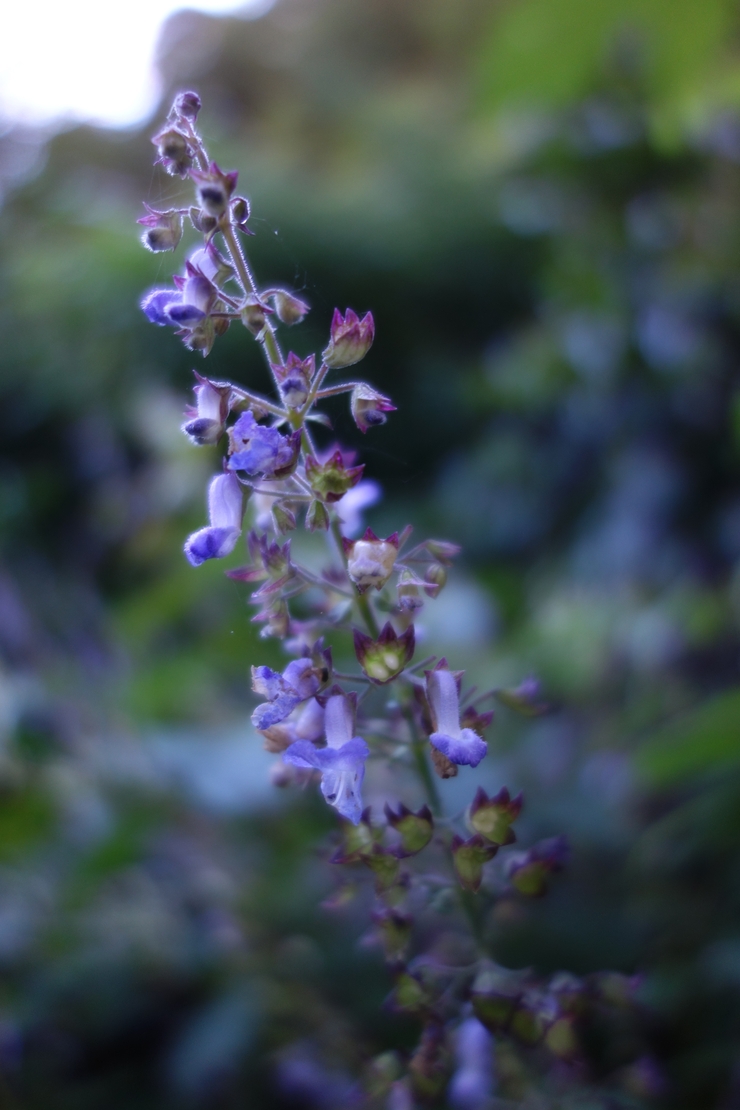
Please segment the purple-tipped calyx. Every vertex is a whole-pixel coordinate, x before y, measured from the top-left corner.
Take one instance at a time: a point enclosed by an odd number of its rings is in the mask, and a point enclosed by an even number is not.
[[[182,425],[182,430],[197,446],[214,445],[224,432],[225,424],[230,408],[233,387],[228,383],[214,382],[194,372],[197,380],[194,390],[196,401],[196,407],[189,406],[186,412],[187,421]]]
[[[361,821],[362,809],[361,788],[365,771],[365,762],[369,754],[369,749],[363,738],[354,735],[354,709],[350,698],[341,693],[328,697],[325,709],[325,735],[327,744],[326,748],[316,748],[311,742],[304,740],[295,742],[283,753],[283,760],[298,767],[317,769],[321,774],[321,789],[326,801],[344,817],[356,825]]]
[[[376,641],[358,629],[354,629],[354,645],[357,659],[368,678],[376,685],[386,684],[394,679],[410,661],[413,656],[415,645],[415,635],[413,624],[399,637],[390,622],[386,622]]]
[[[477,766],[487,753],[487,743],[472,729],[461,726],[460,718],[458,682],[455,675],[445,666],[439,666],[435,669],[426,673],[426,691],[435,731],[430,736],[430,743],[454,764],[461,765]]]
[[[234,474],[221,474],[212,479],[208,489],[209,526],[198,531],[190,536],[184,546],[185,554],[190,564],[197,567],[209,559],[225,557],[233,551],[241,534],[243,506],[243,494],[238,480]]]
[[[483,788],[479,786],[469,810],[468,823],[472,829],[486,840],[499,845],[512,844],[516,838],[511,825],[518,817],[521,811],[523,802],[522,793],[512,799],[507,788],[503,787],[497,794],[489,798]]]
[[[183,232],[183,218],[181,213],[176,210],[158,211],[145,204],[147,215],[136,221],[147,229],[142,236],[142,243],[153,252],[174,251],[180,242]]]
[[[190,175],[196,186],[196,195],[201,211],[212,217],[218,219],[226,213],[231,196],[235,189],[238,177],[237,171],[224,173],[214,161],[206,172],[191,168]]]
[[[362,538],[357,540],[343,539],[343,547],[348,560],[347,565],[348,575],[361,594],[372,587],[380,591],[393,572],[399,549],[399,541],[397,532],[383,540],[376,536],[372,529],[368,528]]]
[[[283,478],[292,473],[296,466],[300,447],[300,431],[283,436],[276,428],[259,424],[250,410],[241,414],[229,432],[231,453],[227,466],[230,471],[243,471],[252,476],[260,475],[266,478]]]
[[[350,403],[351,414],[358,428],[364,433],[371,427],[382,425],[387,421],[387,412],[396,411],[396,407],[391,402],[389,398],[384,396],[365,383],[358,383],[352,391]]]
[[[331,369],[337,369],[355,364],[365,356],[373,342],[375,329],[372,313],[368,312],[361,320],[352,309],[348,308],[343,317],[338,308],[334,310],[330,332],[330,341],[322,355],[324,363]]]
[[[305,360],[301,360],[298,356],[290,351],[283,365],[272,364],[272,369],[278,382],[283,400],[289,408],[297,409],[302,407],[308,399],[310,384],[315,372],[315,355],[309,355]]]
[[[568,861],[570,850],[567,838],[563,835],[540,841],[526,852],[518,853],[507,860],[506,874],[517,891],[531,897],[541,897],[546,891],[550,875],[562,870]]]
[[[358,484],[364,470],[364,464],[352,467],[345,464],[341,451],[337,450],[325,462],[320,463],[311,455],[307,456],[305,464],[306,478],[317,498],[330,503],[337,502],[352,488]]]

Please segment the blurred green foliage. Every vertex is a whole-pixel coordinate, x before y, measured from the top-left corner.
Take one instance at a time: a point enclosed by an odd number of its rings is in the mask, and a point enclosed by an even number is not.
[[[238,167],[255,214],[252,259],[264,282],[292,283],[313,305],[296,350],[322,345],[333,306],[374,310],[379,336],[364,369],[400,410],[361,443],[343,407],[333,409],[336,439],[358,449],[387,494],[370,521],[385,533],[408,521],[466,543],[465,565],[423,617],[430,651],[440,647],[485,688],[539,673],[555,711],[524,726],[499,713],[483,785],[526,790],[523,841],[566,831],[575,860],[546,901],[528,906],[504,897],[485,926],[489,945],[504,964],[586,972],[608,967],[644,974],[644,1025],[607,1046],[594,1085],[537,1090],[530,1076],[505,1078],[501,1106],[740,1106],[739,619],[740,88],[736,5],[726,0],[373,0],[284,0],[258,21],[178,14],[163,29],[160,62],[167,92],[196,85],[219,163]],[[350,1106],[353,1076],[379,1051],[412,1047],[417,1027],[380,1009],[390,985],[376,952],[356,945],[367,921],[362,896],[335,915],[318,907],[333,885],[329,867],[315,857],[332,819],[313,796],[276,796],[250,725],[249,664],[281,662],[276,645],[258,640],[242,590],[209,564],[194,572],[181,557],[182,538],[203,520],[203,491],[214,457],[188,446],[178,429],[195,359],[137,310],[142,289],[168,278],[170,264],[141,250],[134,223],[142,207],[178,196],[179,185],[151,170],[150,125],[125,134],[73,128],[39,145],[34,170],[10,185],[0,217],[0,317],[4,339],[0,413],[0,964],[0,1101],[25,1108]],[[210,375],[268,387],[255,345],[232,329],[207,360]],[[7,168],[22,137],[10,130],[0,141]],[[626,1064],[634,1036],[642,1044],[643,1070]]]

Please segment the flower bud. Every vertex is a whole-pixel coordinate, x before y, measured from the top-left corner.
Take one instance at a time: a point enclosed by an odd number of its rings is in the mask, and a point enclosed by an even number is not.
[[[409,569],[403,569],[400,574],[397,585],[397,595],[399,608],[404,611],[411,612],[422,607],[424,603],[420,591],[421,583]]]
[[[444,566],[439,563],[432,563],[425,569],[424,580],[426,584],[424,588],[427,595],[431,598],[436,598],[447,581],[447,572]]]
[[[364,469],[364,464],[354,467],[346,467],[341,453],[338,449],[325,463],[321,464],[312,456],[307,456],[305,464],[306,478],[313,491],[319,499],[329,503],[339,501],[345,493],[359,482]]]
[[[255,337],[259,338],[264,329],[266,322],[266,315],[270,310],[262,302],[257,295],[251,294],[246,299],[241,314],[242,323]]]
[[[352,541],[343,539],[343,546],[348,558],[347,570],[350,578],[361,593],[372,587],[380,591],[392,573],[398,553],[399,544],[397,532],[384,540],[379,539],[369,527],[361,539]]]
[[[498,849],[498,844],[488,844],[477,834],[465,841],[457,835],[454,836],[451,845],[454,867],[461,884],[466,889],[476,893],[481,884],[484,864],[492,859]]]
[[[307,511],[305,524],[308,531],[313,532],[319,530],[328,530],[330,525],[330,521],[328,512],[324,504],[318,500],[312,500]]]
[[[186,328],[178,333],[182,337],[184,345],[189,349],[200,351],[205,357],[209,354],[215,340],[215,331],[214,322],[209,316],[199,321],[193,328]]]
[[[223,286],[228,280],[234,276],[234,268],[221,254],[211,239],[205,246],[197,248],[189,256],[188,261],[210,281],[217,287]]]
[[[274,290],[271,295],[276,314],[280,322],[289,326],[301,322],[309,310],[309,306],[293,294],[283,290]]]
[[[175,210],[160,212],[146,205],[149,214],[136,221],[147,228],[142,237],[142,241],[147,248],[153,252],[174,251],[179,244],[183,231],[183,219],[181,214]]]
[[[444,1029],[434,1021],[430,1021],[425,1028],[419,1045],[409,1063],[409,1069],[414,1091],[425,1104],[429,1102],[436,1104],[447,1084],[449,1071],[449,1054],[446,1047]]]
[[[387,622],[376,640],[355,628],[354,633],[354,645],[357,658],[365,674],[377,685],[383,685],[393,680],[404,668],[413,656],[415,644],[414,628],[412,624],[399,638],[389,621]]]
[[[272,368],[278,382],[283,399],[287,406],[294,409],[301,408],[305,403],[309,395],[310,383],[315,373],[315,355],[310,355],[304,361],[290,351],[283,365],[272,364]]]
[[[296,528],[296,520],[295,513],[284,503],[274,501],[272,507],[271,513],[274,527],[277,534],[283,534]]]
[[[232,218],[236,226],[245,234],[253,234],[247,227],[247,222],[250,215],[250,207],[248,199],[238,195],[231,200],[231,212]]]
[[[192,169],[190,175],[196,186],[196,195],[200,209],[208,215],[219,219],[226,212],[230,198],[235,188],[238,175],[235,171],[223,173],[215,162],[212,162],[208,170],[204,171]]]
[[[508,790],[505,786],[498,794],[490,798],[480,786],[469,809],[468,823],[471,828],[487,840],[500,846],[512,843],[515,838],[511,825],[519,816],[522,806],[522,794],[512,800]]]
[[[351,414],[358,428],[364,433],[371,427],[384,424],[387,419],[387,412],[396,410],[390,399],[381,394],[365,383],[358,383],[352,391],[350,403]]]
[[[386,804],[385,813],[389,823],[400,836],[400,844],[395,850],[395,854],[400,858],[416,855],[431,841],[434,829],[434,823],[432,813],[425,804],[418,812],[413,813],[402,803],[397,814]]]
[[[447,541],[431,540],[427,540],[424,545],[429,553],[436,559],[444,565],[451,565],[452,559],[460,553],[461,549],[459,545]]]
[[[372,344],[374,337],[374,319],[369,311],[361,321],[353,309],[347,309],[344,318],[336,308],[332,320],[330,334],[330,341],[322,356],[324,361],[329,368],[336,369],[352,365],[360,361],[366,354]]]
[[[166,127],[150,140],[157,148],[159,156],[158,160],[170,175],[185,177],[191,169],[193,162],[193,152],[186,135],[175,127],[170,125]]]
[[[172,106],[173,112],[191,121],[195,121],[201,108],[201,100],[198,94],[193,91],[185,91],[176,96]]]
[[[189,407],[185,414],[190,418],[182,427],[183,432],[198,446],[216,444],[223,433],[231,402],[231,386],[227,383],[214,383],[195,372],[197,383],[194,388],[196,399],[196,408]]]
[[[218,223],[217,219],[202,212],[200,208],[194,206],[189,209],[189,215],[192,225],[195,230],[204,234],[210,234],[216,230]]]

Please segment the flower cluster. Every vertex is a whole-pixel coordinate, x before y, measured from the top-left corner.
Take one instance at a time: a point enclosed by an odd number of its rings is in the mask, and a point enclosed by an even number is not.
[[[192,203],[166,211],[146,210],[144,244],[153,251],[175,250],[183,236],[186,219],[202,239],[170,286],[154,288],[141,303],[152,324],[173,327],[188,348],[208,355],[216,339],[233,324],[241,324],[262,347],[272,382],[272,396],[196,373],[195,403],[187,410],[183,430],[195,446],[224,447],[221,468],[208,485],[208,523],[185,541],[185,555],[193,566],[233,553],[248,515],[247,564],[227,571],[232,579],[255,586],[251,596],[264,636],[280,638],[293,658],[280,673],[263,664],[252,667],[253,690],[260,699],[251,719],[268,749],[280,757],[273,779],[279,785],[316,783],[340,819],[334,863],[346,868],[366,868],[372,873],[377,901],[372,935],[383,947],[395,981],[392,1005],[421,1019],[421,1039],[403,1074],[387,1073],[388,1105],[410,1105],[413,1098],[434,1101],[447,1088],[451,1106],[473,1110],[488,1104],[494,1087],[492,1036],[545,1045],[556,1058],[572,1059],[580,1052],[577,1025],[582,990],[567,984],[522,984],[516,976],[490,964],[475,897],[537,897],[566,862],[567,844],[558,837],[494,864],[494,858],[515,840],[513,828],[523,804],[504,787],[491,798],[479,787],[465,813],[447,818],[439,782],[476,768],[487,756],[486,732],[494,713],[480,705],[489,697],[527,716],[547,710],[534,679],[475,698],[444,657],[415,661],[417,614],[443,590],[458,546],[432,539],[409,547],[411,527],[382,538],[370,528],[355,539],[346,523],[378,495],[352,454],[335,445],[321,451],[313,442],[314,424],[327,422],[317,408],[325,398],[347,393],[355,425],[363,433],[383,424],[395,406],[367,381],[332,381],[330,375],[360,362],[370,351],[376,330],[371,312],[334,311],[323,353],[302,358],[282,351],[280,329],[300,323],[310,307],[289,289],[259,288],[246,257],[243,237],[249,234],[249,202],[236,193],[237,172],[224,172],[207,155],[195,126],[201,101],[189,91],[176,98],[166,124],[153,140],[164,169],[193,183]],[[433,908],[443,894],[458,898],[463,921],[471,921],[479,959],[461,976],[422,956],[411,957],[418,906]],[[384,761],[402,784],[404,767],[417,775],[427,801],[414,811],[400,800],[384,806],[385,821],[375,822],[362,797],[366,767]],[[303,565],[283,536],[302,525],[308,533],[325,532],[328,554],[320,572]],[[341,629],[352,633],[357,667],[351,674],[335,668],[330,641]],[[434,877],[413,870],[413,861],[424,851]]]

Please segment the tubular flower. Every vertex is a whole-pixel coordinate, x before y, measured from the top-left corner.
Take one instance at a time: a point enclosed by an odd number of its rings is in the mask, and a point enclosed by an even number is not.
[[[361,788],[365,771],[365,762],[369,754],[369,749],[363,738],[353,735],[353,707],[350,699],[343,694],[336,694],[328,698],[325,711],[325,733],[327,744],[326,748],[318,749],[309,740],[300,740],[290,745],[283,755],[283,761],[298,767],[315,769],[321,771],[321,790],[326,800],[344,817],[354,824],[358,824],[362,814]]]
[[[268,700],[256,708],[252,716],[252,722],[258,730],[263,731],[285,720],[301,702],[313,697],[321,684],[310,659],[305,658],[289,662],[282,674],[272,671],[268,666],[252,667],[253,690]]]
[[[462,728],[460,722],[459,697],[458,684],[455,675],[445,666],[426,673],[427,696],[433,719],[435,730],[430,737],[431,744],[453,763],[476,767],[487,753],[487,744],[476,732],[469,728]]]
[[[228,464],[228,469],[233,471],[242,470],[251,475],[279,478],[284,477],[291,473],[296,464],[300,445],[300,431],[284,437],[276,428],[258,424],[252,412],[247,410],[237,420],[230,432],[232,451]]]
[[[225,557],[233,551],[241,534],[243,500],[241,487],[235,474],[223,474],[217,476],[211,481],[208,492],[208,500],[210,525],[192,534],[185,543],[184,552],[189,562],[196,567],[209,559]]]

